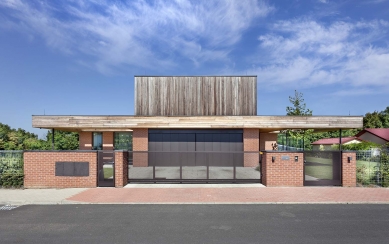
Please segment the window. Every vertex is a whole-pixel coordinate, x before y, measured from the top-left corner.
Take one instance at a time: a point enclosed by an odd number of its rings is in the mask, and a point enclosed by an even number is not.
[[[115,132],[114,135],[114,149],[117,150],[125,150],[132,151],[132,132]]]
[[[102,150],[102,133],[100,132],[94,132],[93,135],[93,145],[92,149],[95,150]]]

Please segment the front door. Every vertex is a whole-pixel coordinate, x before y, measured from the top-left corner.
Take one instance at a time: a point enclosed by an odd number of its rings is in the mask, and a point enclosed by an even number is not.
[[[114,151],[98,151],[98,186],[101,187],[114,187],[115,185],[114,172],[114,161],[115,163]]]

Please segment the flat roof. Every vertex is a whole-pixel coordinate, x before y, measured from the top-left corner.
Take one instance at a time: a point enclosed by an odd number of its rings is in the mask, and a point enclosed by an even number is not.
[[[181,129],[209,129],[248,128],[253,128],[258,129],[262,132],[270,132],[288,129],[313,129],[317,131],[328,131],[342,129],[363,128],[363,116],[146,116],[106,115],[61,115],[57,116],[53,115],[32,115],[32,125],[34,128],[55,129],[69,131],[130,131],[137,128]]]

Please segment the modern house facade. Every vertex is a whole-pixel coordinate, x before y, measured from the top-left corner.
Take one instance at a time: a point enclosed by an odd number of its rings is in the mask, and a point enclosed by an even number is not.
[[[50,173],[54,181],[65,182],[90,177],[89,183],[72,184],[73,187],[88,187],[99,186],[100,175],[112,170],[112,186],[120,187],[131,181],[192,182],[237,182],[241,181],[260,182],[268,186],[287,185],[304,186],[304,155],[300,152],[285,152],[273,151],[272,144],[276,143],[278,131],[289,129],[313,129],[317,131],[362,128],[362,116],[257,116],[257,76],[135,76],[135,116],[32,116],[33,127],[57,130],[74,131],[79,133],[79,152],[51,152],[52,157],[47,164],[52,164]],[[27,170],[26,175],[27,187],[43,187],[47,186]],[[28,152],[27,159],[32,158],[40,157],[38,152]],[[228,178],[220,172],[231,172]],[[82,155],[86,159],[80,160],[76,159]],[[88,165],[76,164],[89,161]],[[67,160],[68,154],[73,155]]]

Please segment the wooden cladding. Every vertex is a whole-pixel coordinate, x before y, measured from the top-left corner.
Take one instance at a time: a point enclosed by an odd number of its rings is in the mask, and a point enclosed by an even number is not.
[[[257,111],[257,76],[201,76],[185,77],[181,76],[157,77],[135,76],[135,115],[144,116],[197,116],[228,115],[232,116],[237,115],[243,116],[256,115]]]
[[[273,131],[285,129],[303,129],[330,130],[343,129],[362,128],[363,124],[363,116],[266,116],[183,116],[179,117],[167,116],[32,116],[32,124],[34,128],[45,128],[49,129],[53,128],[61,130],[76,131],[125,131],[130,129],[143,128],[153,128],[157,129],[168,128],[173,129],[182,128],[189,129],[242,128],[256,128],[262,131]]]

